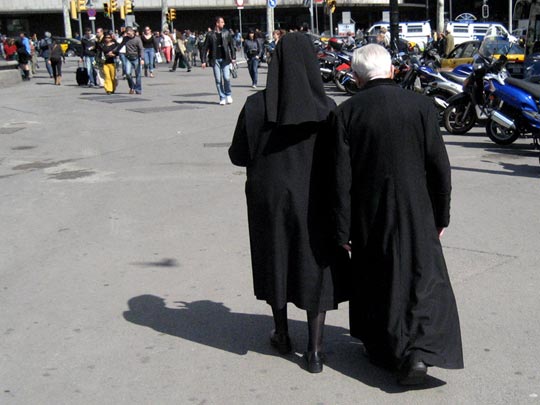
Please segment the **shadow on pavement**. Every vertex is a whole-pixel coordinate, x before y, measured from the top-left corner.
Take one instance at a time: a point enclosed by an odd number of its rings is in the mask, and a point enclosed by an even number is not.
[[[245,355],[250,351],[266,355],[278,355],[269,345],[269,333],[273,326],[273,318],[267,315],[236,313],[221,303],[205,300],[189,302],[177,301],[178,308],[167,308],[164,299],[153,295],[139,295],[128,300],[128,310],[123,313],[124,319],[135,324],[148,327],[160,332],[239,355]],[[326,366],[367,385],[378,388],[389,393],[398,393],[413,389],[426,389],[438,387],[446,383],[430,376],[422,387],[402,387],[397,385],[394,374],[371,365],[366,357],[362,354],[363,348],[362,344],[350,338],[347,329],[327,324],[325,328],[325,344],[328,350],[327,355]],[[307,335],[307,323],[290,319],[289,330],[295,350],[303,350],[306,340],[297,337]],[[305,363],[300,355],[292,354],[281,358],[292,362],[303,368]]]

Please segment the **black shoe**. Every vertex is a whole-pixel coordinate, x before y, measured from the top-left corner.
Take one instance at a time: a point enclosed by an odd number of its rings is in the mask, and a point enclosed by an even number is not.
[[[273,330],[271,333],[270,340],[271,345],[281,354],[284,355],[290,353],[292,350],[292,346],[290,338],[288,334],[284,333],[277,333]]]
[[[187,69],[187,72],[191,72],[191,69]]]
[[[169,72],[174,72],[177,70],[175,69],[169,69]]]
[[[319,373],[323,371],[323,364],[324,356],[322,352],[313,351],[309,351],[304,354],[304,358],[306,361],[306,367],[308,372],[313,373]]]
[[[398,379],[398,383],[402,385],[418,385],[424,383],[427,373],[428,367],[423,361],[419,360],[408,360],[402,367],[399,374]]]

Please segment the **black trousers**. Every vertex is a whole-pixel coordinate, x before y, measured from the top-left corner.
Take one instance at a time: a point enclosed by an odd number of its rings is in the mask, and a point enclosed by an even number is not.
[[[60,59],[50,59],[52,71],[53,72],[53,76],[56,80],[56,77],[61,76],[62,76],[62,69],[61,71],[62,65],[62,60]]]
[[[177,50],[175,53],[175,57],[171,68],[175,71],[178,66],[179,61],[182,60],[185,65],[189,71],[191,69],[191,65],[190,65],[189,61],[185,55],[185,54],[180,51]]]

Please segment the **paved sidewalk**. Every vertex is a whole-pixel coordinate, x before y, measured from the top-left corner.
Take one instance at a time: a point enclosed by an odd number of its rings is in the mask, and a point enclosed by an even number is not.
[[[267,344],[272,322],[268,305],[255,300],[252,291],[244,189],[245,170],[230,165],[227,152],[237,117],[247,96],[253,93],[245,64],[233,84],[233,105],[219,106],[211,69],[170,72],[161,64],[154,79],[143,79],[143,95],[127,95],[127,84],[121,80],[118,93],[107,97],[102,89],[86,89],[75,85],[76,59],[66,65],[62,86],[54,86],[43,68],[31,82],[0,90],[0,311],[0,404],[540,404],[540,338],[539,177],[538,153],[529,149],[530,140],[520,140],[510,147],[500,148],[490,142],[477,127],[470,136],[445,136],[453,168],[452,221],[442,241],[460,310],[466,368],[458,371],[431,369],[428,389],[406,390],[396,385],[394,376],[370,365],[362,354],[361,344],[348,336],[347,304],[328,314],[325,344],[329,356],[323,374],[312,375],[303,370],[301,356],[308,339],[303,311],[290,307],[292,337],[296,354],[286,357],[277,356]],[[261,68],[260,83],[266,82],[266,67]],[[330,90],[338,103],[347,98]]]

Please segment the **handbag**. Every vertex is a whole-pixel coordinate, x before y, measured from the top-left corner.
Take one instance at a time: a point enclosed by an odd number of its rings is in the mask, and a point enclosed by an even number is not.
[[[163,63],[163,59],[161,54],[160,52],[156,52],[155,55],[156,61],[158,64]]]
[[[231,75],[233,78],[237,78],[238,76],[238,66],[236,62],[232,63],[231,64],[230,71]]]

